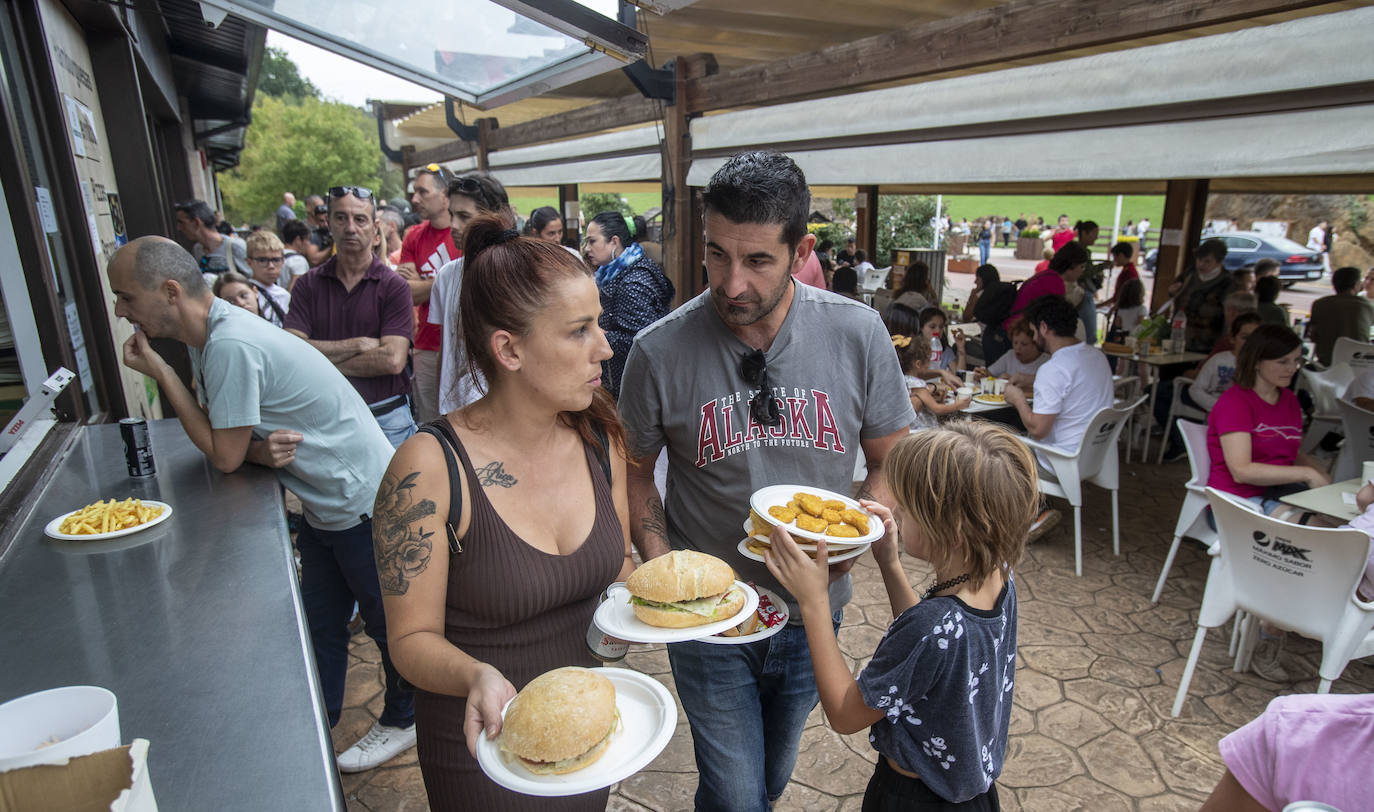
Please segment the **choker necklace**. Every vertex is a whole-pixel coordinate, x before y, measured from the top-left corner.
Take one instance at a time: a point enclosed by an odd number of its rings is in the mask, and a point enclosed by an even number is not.
[[[935,583],[921,595],[921,600],[925,600],[940,592],[952,587],[963,583],[969,580],[969,574],[965,573],[956,577],[943,581]]]

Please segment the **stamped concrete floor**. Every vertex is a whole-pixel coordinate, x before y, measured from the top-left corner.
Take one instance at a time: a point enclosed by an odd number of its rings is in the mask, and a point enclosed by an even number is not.
[[[1018,664],[1008,754],[999,786],[1003,809],[1054,812],[1058,810],[1196,810],[1224,771],[1217,749],[1218,739],[1259,714],[1275,695],[1316,691],[1320,646],[1312,641],[1290,639],[1284,665],[1302,678],[1289,685],[1231,671],[1225,631],[1210,632],[1181,718],[1170,719],[1169,712],[1193,635],[1208,564],[1200,546],[1185,541],[1158,606],[1148,600],[1165,556],[1181,499],[1187,465],[1130,465],[1125,468],[1121,493],[1121,556],[1111,555],[1110,497],[1090,486],[1084,514],[1084,576],[1074,577],[1072,514],[1029,551],[1017,570],[1020,611]],[[807,724],[792,781],[776,808],[780,810],[858,810],[876,757],[863,733],[843,737],[829,730],[818,707]],[[680,710],[678,730],[664,752],[645,770],[617,785],[611,797],[611,810],[690,810],[696,779],[689,725]],[[415,810],[428,808],[413,749],[370,773],[342,777],[348,808],[356,810]],[[891,619],[887,598],[871,556],[855,564],[855,600],[847,607],[839,643],[853,667],[863,667]],[[339,752],[364,733],[380,711],[382,685],[376,647],[361,634],[353,641],[346,707],[333,736]],[[624,663],[654,676],[674,689],[663,646],[635,646]],[[1352,662],[1332,691],[1348,693],[1374,691],[1374,660]],[[929,569],[904,556],[909,577],[918,586],[929,579]]]

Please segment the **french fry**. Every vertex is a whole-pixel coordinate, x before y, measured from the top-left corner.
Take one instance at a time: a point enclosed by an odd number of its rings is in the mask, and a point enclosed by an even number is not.
[[[144,505],[140,500],[129,498],[122,501],[102,500],[75,511],[63,520],[59,527],[59,532],[69,535],[98,535],[127,529],[149,522],[162,514],[162,508]]]

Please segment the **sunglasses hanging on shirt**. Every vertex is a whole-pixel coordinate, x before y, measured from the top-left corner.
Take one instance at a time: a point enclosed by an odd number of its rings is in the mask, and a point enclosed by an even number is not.
[[[756,349],[742,356],[740,373],[748,385],[758,389],[749,402],[750,414],[754,421],[762,425],[773,428],[781,424],[782,418],[778,404],[771,391],[772,387],[768,375],[766,356],[762,349]]]

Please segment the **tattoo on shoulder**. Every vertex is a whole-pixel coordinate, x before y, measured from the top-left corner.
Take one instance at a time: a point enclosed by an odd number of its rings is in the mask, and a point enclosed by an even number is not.
[[[504,470],[503,464],[500,460],[491,462],[480,468],[476,469],[480,485],[484,487],[498,486],[504,488],[510,488],[517,484],[519,480]]]
[[[413,490],[418,470],[399,478],[391,473],[386,474],[378,490],[373,519],[373,541],[380,585],[383,595],[405,595],[412,579],[427,570],[431,557],[433,531],[425,531],[417,522],[436,514],[436,504],[427,498],[415,503]]]
[[[666,515],[661,501],[656,494],[646,499],[647,512],[642,521],[642,526],[646,534],[651,536],[656,535],[666,540],[668,536],[666,524]]]

